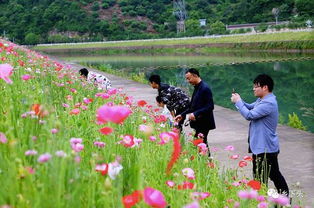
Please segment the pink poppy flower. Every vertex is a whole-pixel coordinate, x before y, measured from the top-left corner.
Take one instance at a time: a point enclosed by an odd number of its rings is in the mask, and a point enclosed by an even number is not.
[[[74,150],[76,152],[80,152],[84,149],[84,145],[80,143],[75,143],[77,144],[72,144],[71,146],[72,150]]]
[[[37,151],[35,150],[27,150],[25,153],[26,157],[27,156],[37,155]]]
[[[278,194],[280,195],[276,198],[270,197],[267,199],[272,202],[282,206],[286,206],[290,204],[290,201],[288,197],[284,195]]]
[[[266,201],[265,197],[263,195],[259,195],[256,199],[256,200],[261,202]]]
[[[104,105],[98,109],[97,112],[97,123],[100,124],[104,124],[108,122],[112,122],[117,124],[121,124],[132,112],[131,111],[128,107],[120,106],[112,106]]]
[[[241,183],[239,182],[233,182],[232,185],[236,187],[241,185]]]
[[[153,128],[152,127],[147,125],[146,125],[143,124],[139,125],[139,130],[143,132],[143,133],[147,135],[151,135],[151,134],[153,130]]]
[[[211,147],[211,152],[218,152],[220,149],[216,147]]]
[[[25,167],[25,170],[30,174],[34,174],[35,172],[35,170],[31,167],[27,167],[29,166]]]
[[[83,110],[87,110],[89,108],[87,106],[83,105],[79,107]]]
[[[163,208],[167,206],[167,204],[165,200],[165,198],[161,192],[157,190],[150,187],[146,187],[143,192],[144,198],[145,203],[149,205],[150,207],[159,208]]]
[[[198,200],[202,200],[210,196],[211,194],[208,192],[193,192],[191,195],[193,199]]]
[[[230,156],[230,158],[235,160],[239,158],[239,155],[237,154]]]
[[[201,143],[197,145],[199,149],[199,153],[202,155],[207,155],[208,149],[205,143]]]
[[[76,115],[80,113],[80,109],[76,108],[72,110],[71,110],[69,114],[72,115]]]
[[[79,108],[82,104],[83,103],[79,102],[74,105],[75,108]]]
[[[78,155],[76,155],[74,159],[74,160],[76,163],[80,163],[81,161],[81,157]]]
[[[266,202],[262,202],[258,204],[257,207],[258,208],[268,208],[268,204]]]
[[[168,180],[167,182],[166,180],[166,185],[171,188],[173,188],[175,186],[175,182]]]
[[[245,190],[240,190],[238,193],[239,198],[244,199],[256,199],[258,195],[258,192],[255,190],[243,191]]]
[[[22,77],[22,80],[26,81],[30,79],[31,79],[31,75],[27,74],[23,75],[22,75],[21,79]]]
[[[7,143],[7,139],[4,133],[0,132],[0,143],[4,143],[2,144]]]
[[[131,135],[125,135],[124,137],[123,135],[123,140],[119,142],[122,144],[126,147],[133,147],[135,143],[134,141],[134,137]]]
[[[150,136],[149,139],[154,142],[155,140],[156,142],[156,137],[154,136]]]
[[[110,127],[104,127],[100,129],[99,128],[99,132],[104,135],[108,135],[112,133],[113,131],[114,130]]]
[[[80,138],[71,138],[70,141],[71,145],[72,144],[82,143],[82,139]]]
[[[93,99],[89,98],[84,98],[83,101],[85,104],[89,104],[93,102]]]
[[[233,208],[239,208],[241,204],[239,203],[241,202],[235,201],[234,204]]]
[[[118,90],[115,88],[111,88],[106,92],[110,95],[112,95],[117,94]]]
[[[196,136],[200,139],[203,139],[204,137],[205,136],[201,133],[200,133]]]
[[[167,132],[162,132],[164,133],[160,133],[159,136],[161,140],[159,143],[160,144],[165,144],[169,142],[170,140],[171,138],[172,140],[172,135]]]
[[[61,151],[56,151],[55,154],[58,158],[59,157],[63,158],[67,156],[67,154],[63,151],[59,150]]]
[[[9,64],[0,64],[0,78],[2,79],[9,84],[12,84],[13,82],[9,77],[12,75],[13,71],[13,67]]]
[[[230,145],[229,145],[225,147],[225,150],[228,151],[234,151],[235,150],[234,146]]]
[[[73,99],[74,98],[70,95],[68,95],[67,94],[66,99],[72,101]]]
[[[40,163],[44,163],[50,160],[52,156],[48,153],[46,153],[41,155],[40,155],[38,159],[39,164]]]
[[[106,144],[103,142],[99,141],[95,141],[94,144],[96,147],[101,148],[105,147]]]
[[[183,175],[189,179],[195,179],[195,174],[193,170],[194,169],[188,168],[184,168],[182,171]]]
[[[96,93],[95,96],[97,97],[101,97],[103,99],[107,99],[111,96],[107,93]]]
[[[55,128],[53,129],[51,129],[51,133],[54,134],[58,133],[59,130]]]
[[[64,103],[61,105],[66,108],[70,107],[68,104]]]
[[[199,202],[197,201],[195,201],[191,203],[184,206],[182,207],[185,208],[200,208]]]

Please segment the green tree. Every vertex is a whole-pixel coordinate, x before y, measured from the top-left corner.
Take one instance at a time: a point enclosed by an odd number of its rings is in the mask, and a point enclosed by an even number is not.
[[[298,12],[301,16],[312,17],[314,16],[314,1],[312,0],[297,0],[295,1],[295,5],[296,7]]]
[[[188,19],[186,22],[186,34],[189,36],[197,36],[202,35],[204,34],[204,30],[202,30],[202,28],[200,26],[199,20],[195,19]]]
[[[28,45],[34,45],[39,43],[40,41],[40,35],[39,35],[32,33],[28,33],[25,37],[25,43]]]
[[[226,32],[226,28],[224,24],[220,21],[218,21],[214,22],[214,23],[210,25],[210,34],[224,34]]]

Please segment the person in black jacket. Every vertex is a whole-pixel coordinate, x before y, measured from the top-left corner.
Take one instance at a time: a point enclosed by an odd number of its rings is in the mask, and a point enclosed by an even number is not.
[[[216,128],[215,123],[213,111],[214,109],[214,105],[213,98],[211,90],[208,86],[200,77],[199,73],[196,69],[192,68],[186,71],[185,76],[186,80],[192,85],[194,86],[194,90],[189,107],[188,109],[175,117],[175,119],[177,122],[182,120],[186,115],[190,123],[191,128],[195,129],[196,132],[194,137],[198,137],[199,133],[203,134],[203,141],[208,147],[207,140],[208,131]],[[210,157],[210,152],[208,148],[209,155]]]
[[[164,103],[171,113],[171,114],[174,118],[175,116],[180,114],[188,108],[189,102],[190,102],[189,97],[183,90],[177,87],[162,83],[159,75],[151,75],[149,78],[150,84],[153,89],[157,89],[158,91],[158,95],[163,103]],[[180,121],[182,122],[178,122],[178,125],[179,129],[182,129],[182,125],[184,120]]]

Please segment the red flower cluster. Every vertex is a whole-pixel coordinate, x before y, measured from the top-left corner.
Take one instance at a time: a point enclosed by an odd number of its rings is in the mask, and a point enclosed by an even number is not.
[[[140,201],[141,201],[142,197],[142,192],[138,190],[137,190],[132,193],[132,194],[124,196],[122,199],[122,202],[125,208],[130,208],[134,206]]]
[[[246,184],[252,188],[252,189],[256,190],[260,190],[261,186],[261,183],[260,182],[255,180],[252,180],[250,181]]]

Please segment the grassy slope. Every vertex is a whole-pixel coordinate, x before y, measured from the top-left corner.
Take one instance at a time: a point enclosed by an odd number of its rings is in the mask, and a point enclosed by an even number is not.
[[[182,39],[166,39],[134,41],[114,41],[98,43],[66,44],[57,44],[49,46],[38,46],[34,47],[35,50],[48,49],[64,49],[87,48],[96,48],[119,47],[125,47],[146,46],[169,45],[180,45],[199,44],[222,43],[245,43],[281,41],[301,41],[314,40],[314,31],[305,31],[301,32],[287,32],[268,34],[243,35],[235,36],[213,37],[202,37]]]

